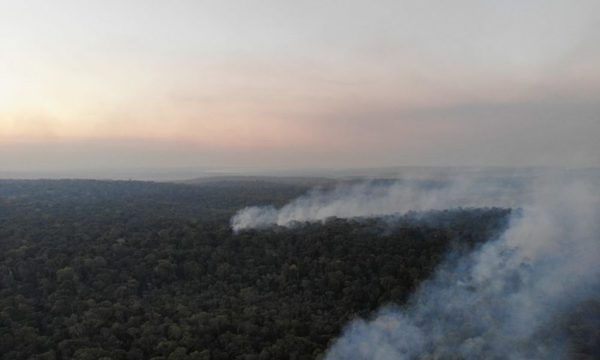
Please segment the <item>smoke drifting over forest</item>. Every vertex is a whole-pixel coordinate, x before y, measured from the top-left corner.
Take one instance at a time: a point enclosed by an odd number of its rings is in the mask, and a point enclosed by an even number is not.
[[[398,182],[372,182],[341,186],[330,190],[316,190],[278,209],[271,207],[252,207],[241,210],[230,220],[234,231],[273,225],[289,226],[301,221],[320,221],[330,217],[366,217],[400,213],[412,210],[442,209],[463,206],[503,206],[518,205],[505,232],[469,254],[450,254],[431,279],[422,286],[403,307],[387,306],[370,319],[357,319],[349,324],[327,353],[326,359],[398,359],[459,357],[467,359],[494,358],[529,359],[561,359],[567,357],[568,343],[561,323],[579,303],[600,297],[600,212],[598,190],[595,184],[571,179],[536,181],[535,185],[515,192],[514,184],[506,186],[505,191],[497,184],[487,186],[482,182],[462,180],[436,184],[409,184]]]
[[[525,185],[521,179],[495,180],[460,177],[444,180],[406,181],[394,180],[375,180],[364,182],[342,184],[332,189],[316,189],[278,209],[272,206],[260,206],[248,207],[239,211],[231,220],[232,230],[237,231],[249,228],[267,227],[272,225],[289,226],[299,222],[314,221],[322,221],[330,217],[348,218],[357,217],[369,217],[416,211],[443,209],[462,207],[514,206],[522,200]],[[511,182],[507,186],[506,181]]]

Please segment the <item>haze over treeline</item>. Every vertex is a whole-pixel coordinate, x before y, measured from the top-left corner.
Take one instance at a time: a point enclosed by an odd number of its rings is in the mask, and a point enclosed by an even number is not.
[[[596,36],[600,31],[600,4],[594,0],[535,0],[523,2],[495,2],[470,0],[427,2],[411,0],[370,2],[366,1],[188,1],[164,2],[126,1],[1,1],[0,5],[0,172],[71,177],[119,177],[126,173],[143,180],[150,177],[134,169],[267,170],[306,168],[356,168],[406,165],[417,166],[525,166],[600,167],[600,146],[596,135],[600,133],[600,46]]]

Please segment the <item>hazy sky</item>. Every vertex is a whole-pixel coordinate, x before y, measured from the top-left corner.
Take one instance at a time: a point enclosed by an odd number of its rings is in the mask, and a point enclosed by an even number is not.
[[[184,1],[0,0],[0,171],[198,166],[206,168],[250,168],[351,167],[402,165],[600,166],[600,1],[592,0],[318,1]]]

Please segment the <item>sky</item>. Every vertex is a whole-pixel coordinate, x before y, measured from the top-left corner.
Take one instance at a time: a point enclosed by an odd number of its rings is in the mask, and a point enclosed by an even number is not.
[[[600,2],[595,0],[328,1],[249,0],[245,1],[37,0],[0,0],[0,172],[54,171],[59,172],[112,169],[256,169],[349,168],[395,166],[525,166],[600,167]]]

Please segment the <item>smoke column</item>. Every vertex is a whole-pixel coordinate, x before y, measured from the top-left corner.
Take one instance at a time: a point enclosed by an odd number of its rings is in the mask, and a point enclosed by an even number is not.
[[[237,212],[231,220],[232,229],[236,232],[246,229],[266,227],[274,225],[289,226],[299,222],[322,221],[330,217],[348,218],[355,217],[369,217],[401,213],[409,211],[438,210],[458,207],[513,206],[521,191],[523,185],[513,181],[509,187],[502,182],[486,181],[475,179],[457,178],[446,181],[405,182],[399,181],[373,181],[340,185],[333,189],[325,190],[314,190],[279,209],[271,206],[248,207]]]
[[[271,226],[293,226],[296,222],[321,221],[333,216],[344,218],[388,215],[409,211],[452,208],[463,206],[518,206],[521,210],[515,211],[505,232],[469,254],[449,254],[431,279],[424,283],[403,307],[387,306],[380,310],[370,319],[357,319],[347,325],[342,334],[332,345],[326,355],[326,360],[356,359],[367,360],[464,358],[469,359],[497,358],[502,359],[563,359],[568,357],[567,339],[559,323],[578,304],[590,299],[597,300],[600,296],[600,189],[597,178],[580,180],[575,177],[559,176],[552,179],[538,178],[526,183],[507,181],[492,182],[469,179],[456,179],[435,184],[376,181],[344,185],[328,190],[315,190],[278,209],[271,207],[251,207],[240,210],[230,221],[234,231]]]
[[[600,294],[600,214],[598,204],[598,189],[582,183],[570,182],[537,187],[533,203],[516,212],[508,229],[498,238],[489,242],[473,253],[446,262],[437,271],[436,275],[421,287],[404,308],[388,307],[382,309],[370,320],[357,319],[348,325],[340,338],[335,341],[326,356],[327,360],[350,359],[428,359],[451,358],[478,359],[562,359],[568,356],[566,338],[555,324],[577,304],[588,299],[597,299]]]

